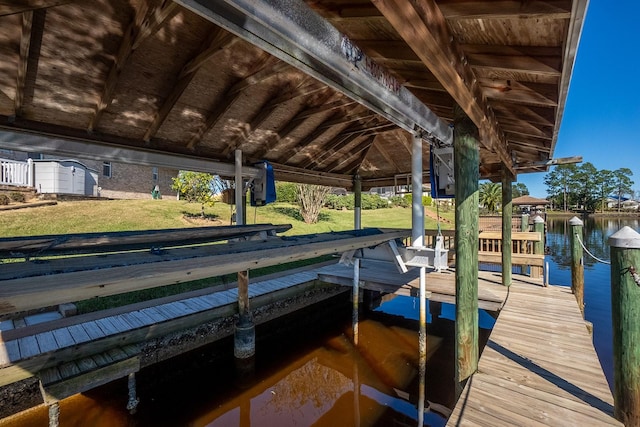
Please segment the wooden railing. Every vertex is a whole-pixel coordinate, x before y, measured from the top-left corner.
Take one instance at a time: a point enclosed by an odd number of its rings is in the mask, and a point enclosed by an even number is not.
[[[532,277],[541,278],[544,265],[544,253],[535,253],[535,243],[543,240],[540,232],[520,232],[512,231],[512,265],[523,267],[523,274],[526,274],[526,269]],[[502,231],[483,231],[479,233],[478,254],[478,259],[480,264],[497,265],[502,266]],[[448,256],[450,262],[454,260],[455,256],[455,230],[441,230],[444,248],[449,250]],[[434,247],[436,237],[438,234],[437,230],[425,230],[425,245],[428,247]]]

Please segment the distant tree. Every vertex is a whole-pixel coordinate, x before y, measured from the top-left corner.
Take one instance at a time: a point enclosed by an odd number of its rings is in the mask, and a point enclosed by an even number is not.
[[[512,197],[515,198],[530,194],[530,193],[527,187],[524,183],[517,183],[513,185],[512,190]]]
[[[480,185],[479,192],[479,203],[485,207],[488,211],[493,212],[497,212],[497,208],[501,203],[502,195],[501,184],[488,182]]]
[[[611,193],[615,190],[614,177],[614,173],[609,170],[599,170],[594,179],[594,183],[596,187],[600,205],[601,211],[602,213],[607,203],[607,199]]]
[[[205,205],[212,206],[215,202],[212,188],[214,185],[214,176],[207,173],[187,171],[180,171],[177,177],[173,178],[172,189],[178,193],[180,198],[184,198],[188,202],[195,202],[201,204],[201,215],[205,218]]]
[[[300,209],[300,213],[306,224],[313,224],[317,223],[322,206],[323,207],[326,196],[328,195],[331,188],[326,186],[307,184],[297,184],[296,190],[297,199]]]
[[[596,180],[598,173],[598,171],[592,163],[586,162],[578,167],[572,179],[574,189],[578,204],[585,210],[594,212],[598,199]]]
[[[567,212],[568,206],[569,194],[574,175],[577,168],[575,164],[570,164],[566,165],[560,165],[556,167],[544,177],[544,183],[547,187],[547,193],[556,204],[563,206],[563,210]]]
[[[613,180],[614,190],[617,196],[618,200],[618,212],[620,211],[620,207],[622,196],[626,194],[633,194],[632,187],[634,183],[630,177],[634,174],[631,170],[627,168],[621,168],[613,171]]]

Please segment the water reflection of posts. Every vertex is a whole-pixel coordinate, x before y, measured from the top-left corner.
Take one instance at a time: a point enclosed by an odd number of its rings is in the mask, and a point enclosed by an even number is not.
[[[359,281],[360,259],[355,256],[354,261],[353,281],[352,298],[353,309],[352,316],[353,341],[355,346],[359,345],[358,344],[358,330],[359,314],[358,316],[359,308]]]
[[[572,281],[571,288],[580,309],[584,317],[584,270],[582,242],[583,230],[583,221],[574,216],[569,222],[571,229],[571,237],[570,241],[571,249],[571,273]]]
[[[609,238],[611,266],[611,297],[612,311],[614,367],[614,416],[626,426],[640,426],[640,313],[638,309],[640,302],[640,235],[630,227],[625,226]]]

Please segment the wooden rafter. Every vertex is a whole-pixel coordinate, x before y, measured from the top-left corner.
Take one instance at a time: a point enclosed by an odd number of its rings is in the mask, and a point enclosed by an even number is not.
[[[516,71],[535,75],[557,77],[561,76],[561,49],[557,47],[521,46],[511,46],[477,45],[466,44],[460,46],[466,55],[470,65],[474,68],[481,68],[495,70]]]
[[[165,0],[160,6],[147,14],[148,9],[146,2],[137,10],[133,19],[123,34],[123,39],[117,53],[112,66],[107,76],[101,96],[98,102],[93,116],[88,125],[88,131],[91,132],[97,125],[103,113],[110,104],[112,100],[119,77],[132,52],[148,37],[156,32],[162,24],[177,9],[177,4],[170,0]]]
[[[295,114],[292,118],[277,130],[275,135],[263,144],[261,148],[254,153],[254,155],[257,159],[261,159],[279,143],[284,140],[307,119],[315,115],[341,108],[346,105],[342,100],[339,104],[332,103],[324,104],[332,97],[331,93],[327,92],[318,98],[319,106],[304,109]],[[333,104],[331,108],[325,108],[328,104]]]
[[[502,102],[516,103],[533,106],[546,107],[557,107],[558,103],[558,97],[557,93],[552,93],[556,86],[550,85],[533,84],[531,83],[525,84],[510,80],[494,79],[479,79],[482,90],[484,94],[487,98]],[[543,87],[548,85],[548,88]]]
[[[310,79],[305,79],[299,86],[267,101],[259,110],[256,116],[250,120],[246,132],[242,132],[229,144],[225,148],[222,153],[222,157],[227,157],[234,148],[241,148],[248,141],[254,133],[276,110],[280,106],[285,103],[300,97],[309,96],[319,91],[325,90],[327,87],[318,86],[316,82]]]
[[[391,156],[387,150],[384,144],[378,143],[375,147],[385,160],[387,163],[391,164],[394,169],[396,170],[400,170],[401,168]]]
[[[3,0],[0,5],[0,16],[12,15],[13,14],[31,12],[38,9],[44,9],[74,2],[78,0],[31,0],[27,1],[15,0]]]
[[[450,32],[444,17],[434,0],[419,0],[415,2],[408,2],[400,0],[372,0],[373,4],[377,7],[424,63],[478,127],[481,135],[481,143],[488,149],[497,153],[510,172],[515,175],[510,155],[507,150],[507,143],[492,111],[484,98],[481,87],[468,62],[464,61],[464,54]]]
[[[196,55],[184,65],[172,87],[172,90],[156,113],[152,122],[145,133],[143,138],[147,143],[156,133],[169,114],[175,104],[181,96],[197,73],[201,66],[216,55],[233,45],[238,39],[231,34],[221,29],[213,29],[202,45],[198,54]]]
[[[367,130],[361,130],[360,126],[356,124],[349,127],[345,130],[337,135],[331,140],[322,145],[322,150],[315,156],[311,156],[297,166],[304,168],[316,168],[325,161],[337,152],[349,144],[354,140],[362,136]]]
[[[548,126],[554,127],[553,120],[555,111],[551,108],[538,108],[521,105],[516,106],[512,104],[495,103],[492,107],[498,116],[502,117],[506,117],[537,125]]]
[[[274,60],[270,57],[265,57],[265,61],[259,63],[251,74],[232,85],[225,93],[222,98],[222,102],[218,102],[216,108],[208,116],[204,124],[198,129],[196,133],[190,140],[187,147],[192,150],[202,139],[216,124],[238,99],[244,90],[251,86],[255,85],[275,76],[282,71],[290,66],[286,63]]]
[[[21,116],[23,107],[24,93],[26,81],[30,47],[32,35],[32,27],[34,12],[32,11],[27,11],[22,14],[22,29],[20,43],[20,53],[17,74],[16,91],[14,101],[14,115]]]
[[[490,2],[480,2],[469,0],[465,1],[455,0],[439,0],[438,5],[443,16],[447,19],[507,19],[515,17],[521,17],[534,18],[544,16],[545,18],[564,19],[569,19],[571,14],[571,0],[533,0],[529,1],[513,0],[502,0]]]
[[[287,159],[292,157],[309,148],[309,146],[315,142],[319,139],[325,134],[335,130],[335,128],[327,127],[321,128],[318,126],[305,137],[301,140],[297,142],[296,146],[286,152],[282,153],[277,160],[279,162],[283,162]],[[329,119],[336,116],[334,113]]]
[[[344,173],[351,174],[358,169],[366,157],[370,148],[372,147],[376,137],[376,135],[370,135],[367,140],[360,143],[355,151],[348,153],[345,158],[336,160],[334,163],[328,165],[326,168],[329,172],[333,172],[339,169],[344,169]]]

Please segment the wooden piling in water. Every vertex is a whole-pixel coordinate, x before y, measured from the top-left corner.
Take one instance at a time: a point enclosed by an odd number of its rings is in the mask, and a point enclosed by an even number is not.
[[[454,169],[456,205],[455,214],[456,229],[455,234],[456,262],[455,276],[456,282],[456,318],[455,327],[456,349],[456,393],[458,397],[462,391],[463,382],[477,370],[479,356],[478,339],[478,244],[479,160],[479,140],[477,127],[458,105],[454,105]]]
[[[583,230],[583,221],[576,217],[570,219],[569,223],[571,227],[571,236],[570,240],[571,250],[571,275],[572,279],[571,288],[580,309],[584,317],[584,271],[582,242]]]
[[[539,215],[534,218],[534,231],[540,234],[540,240],[534,242],[533,250],[534,254],[539,255],[544,255],[545,239],[545,222],[543,218]],[[534,268],[538,269],[536,275],[531,274],[534,278],[538,274],[543,277],[543,285],[546,286],[548,285],[548,279],[544,279],[544,269],[540,267],[531,266],[532,270]]]
[[[502,174],[502,284],[505,286],[510,286],[512,282],[512,207],[512,175],[506,167],[503,167]]]
[[[522,214],[521,217],[521,231],[524,232],[528,232],[529,230],[529,215],[527,214]]]
[[[640,426],[640,234],[626,225],[609,238],[611,266],[611,295],[613,334],[614,370],[614,416],[626,426]]]

